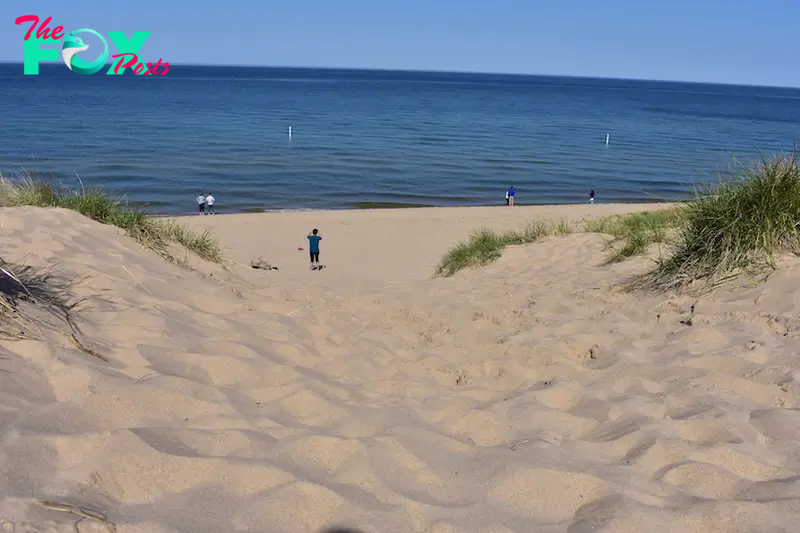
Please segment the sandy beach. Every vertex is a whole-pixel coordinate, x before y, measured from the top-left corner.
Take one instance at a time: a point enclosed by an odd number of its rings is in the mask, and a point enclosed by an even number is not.
[[[604,267],[606,237],[581,232],[508,248],[497,262],[447,278],[433,278],[434,267],[448,248],[477,228],[515,229],[536,218],[578,222],[592,216],[656,209],[659,205],[602,205],[454,208],[269,213],[183,217],[179,221],[196,230],[211,228],[233,263],[228,269],[191,258],[192,271],[168,262],[115,229],[63,209],[11,208],[3,210],[0,240],[5,262],[53,269],[54,275],[76,281],[70,292],[86,300],[76,313],[83,351],[66,335],[43,328],[45,340],[0,340],[0,532],[109,532],[103,516],[121,533],[321,532],[338,525],[368,533],[794,533],[800,522],[800,261],[788,259],[765,284],[743,281],[701,297],[622,293],[619,282],[649,267],[653,254]],[[309,270],[306,234],[315,227],[320,229],[322,271]],[[260,257],[278,270],[252,270],[249,263]]]
[[[227,249],[225,256],[247,266],[254,257],[259,256],[287,270],[281,279],[306,279],[321,280],[333,286],[382,284],[400,281],[424,280],[431,277],[437,263],[449,248],[477,229],[514,230],[536,219],[578,222],[588,218],[663,208],[669,204],[589,204],[566,206],[547,206],[423,208],[369,210],[303,211],[223,215],[188,216],[175,219],[195,230],[211,229]],[[308,260],[306,236],[314,228],[319,228],[323,235],[321,262],[332,267],[323,278],[306,272]]]

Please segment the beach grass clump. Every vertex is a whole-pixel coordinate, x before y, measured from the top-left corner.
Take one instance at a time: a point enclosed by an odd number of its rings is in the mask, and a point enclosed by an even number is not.
[[[76,211],[85,216],[101,223],[119,227],[144,246],[175,262],[180,262],[170,251],[171,245],[180,245],[206,260],[214,262],[223,262],[222,249],[209,231],[198,234],[173,221],[155,218],[98,188],[83,188],[76,190],[65,188],[58,188],[47,182],[33,179],[25,173],[13,180],[1,180],[0,185],[0,204],[4,206],[30,206],[64,208]]]
[[[530,243],[547,236],[565,235],[572,232],[572,228],[565,222],[533,221],[522,230],[502,231],[496,231],[488,229],[481,229],[472,233],[467,240],[459,243],[452,247],[444,256],[437,267],[435,272],[436,276],[449,277],[462,269],[484,266],[500,258],[505,247]]]
[[[201,233],[194,232],[186,227],[173,221],[159,221],[161,231],[166,237],[168,241],[177,243],[192,251],[200,257],[213,262],[222,262],[223,258],[222,253],[222,249],[210,230],[206,229]]]
[[[787,155],[766,159],[749,167],[740,166],[733,179],[722,182],[714,188],[707,188],[699,192],[696,200],[687,204],[684,213],[685,220],[672,254],[658,262],[656,268],[638,280],[634,286],[662,291],[687,289],[691,286],[708,288],[742,273],[749,272],[755,274],[774,268],[780,255],[800,253],[800,170],[797,152]]]
[[[66,337],[71,345],[87,354],[104,362],[110,362],[107,358],[82,342],[80,330],[74,320],[76,310],[84,304],[85,299],[76,299],[71,293],[70,289],[75,280],[55,276],[52,271],[25,265],[11,265],[0,257],[0,340],[44,340],[47,335],[45,331],[56,332]]]
[[[73,309],[79,305],[82,301],[73,301],[70,295],[68,281],[56,277],[49,271],[24,265],[13,265],[0,258],[0,338],[13,340],[31,338],[44,326],[48,325],[48,321],[40,318],[31,318],[20,305],[24,303],[38,308],[46,314],[52,315],[72,327]]]
[[[683,205],[678,205],[670,208],[620,215],[612,215],[585,222],[585,231],[593,233],[599,233],[612,236],[613,240],[609,243],[611,252],[605,264],[617,263],[634,256],[644,254],[651,245],[671,242],[684,222],[685,216],[685,210]]]

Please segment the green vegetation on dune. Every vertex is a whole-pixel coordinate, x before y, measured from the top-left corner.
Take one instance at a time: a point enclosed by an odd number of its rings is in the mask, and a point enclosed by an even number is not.
[[[18,206],[57,207],[73,210],[98,222],[119,227],[144,246],[175,262],[180,262],[170,251],[171,245],[180,245],[206,260],[217,262],[222,262],[222,250],[209,231],[198,234],[173,221],[157,219],[116,199],[104,191],[96,188],[75,190],[59,189],[46,182],[34,180],[27,175],[23,175],[14,180],[3,180],[0,184],[0,205],[9,207]]]
[[[774,267],[776,259],[782,254],[797,254],[800,250],[800,170],[797,152],[787,155],[766,159],[750,167],[740,167],[737,178],[720,183],[717,187],[700,191],[696,200],[686,205],[683,223],[671,255],[659,261],[655,269],[636,281],[634,286],[657,290],[682,289],[698,284],[702,287],[708,287],[742,272],[758,273]]]
[[[563,221],[555,223],[540,221],[534,221],[521,231],[512,231],[498,232],[487,229],[481,229],[471,234],[467,241],[458,243],[449,250],[442,259],[436,269],[436,275],[448,277],[465,268],[487,265],[500,257],[504,248],[508,246],[530,243],[547,236],[564,235],[572,231],[569,225]]]
[[[634,255],[643,254],[652,243],[667,243],[679,227],[683,218],[682,206],[678,206],[654,211],[608,216],[587,221],[581,231],[591,233],[600,233],[612,236],[613,240],[609,244],[612,251],[606,263],[618,262]],[[547,236],[559,236],[573,233],[580,228],[574,228],[564,221],[553,223],[545,221],[535,221],[521,231],[509,231],[501,232],[485,229],[474,232],[467,240],[457,244],[448,251],[440,262],[436,270],[436,275],[448,277],[465,268],[484,266],[500,258],[503,250],[507,246],[531,243]]]
[[[685,214],[685,207],[681,204],[677,206],[659,210],[618,215],[613,215],[587,221],[585,225],[585,232],[606,234],[615,237],[610,243],[611,252],[607,260],[607,264],[619,262],[636,255],[644,254],[650,245],[658,243],[663,244],[671,242],[675,237],[683,223]]]
[[[661,291],[711,287],[742,272],[758,273],[774,268],[778,257],[787,254],[800,254],[800,168],[797,152],[764,160],[750,167],[740,167],[737,177],[699,191],[695,200],[661,210],[603,217],[586,222],[583,231],[613,236],[609,244],[611,252],[605,264],[615,263],[636,255],[644,254],[652,244],[663,244],[665,253],[657,259],[655,267],[627,284],[629,288]],[[533,242],[543,236],[570,233],[569,227],[563,223],[554,225],[538,221],[525,231],[501,233],[485,230],[472,234],[468,241],[460,243],[447,252],[436,271],[438,275],[450,276],[465,268],[485,265],[499,258],[504,248],[509,245]]]

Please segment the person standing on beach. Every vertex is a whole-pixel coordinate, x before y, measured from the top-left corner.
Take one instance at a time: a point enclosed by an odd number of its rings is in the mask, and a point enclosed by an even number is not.
[[[314,228],[307,238],[309,241],[309,248],[311,268],[312,270],[316,270],[321,269],[319,262],[319,242],[323,239],[318,233],[318,229]]]
[[[591,189],[589,195],[589,202],[592,204],[594,204],[595,200],[595,193],[594,189]]]
[[[215,205],[215,198],[211,195],[210,191],[206,196],[206,204],[208,208],[208,212],[213,215],[215,212],[214,203]]]
[[[205,196],[201,193],[196,199],[196,201],[198,205],[198,214],[203,215],[205,210],[206,200]]]
[[[515,204],[515,190],[513,186],[510,186],[506,194],[507,201],[507,205],[512,206],[516,205]]]

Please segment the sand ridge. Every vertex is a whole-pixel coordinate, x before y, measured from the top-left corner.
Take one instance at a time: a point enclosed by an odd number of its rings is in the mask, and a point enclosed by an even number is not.
[[[792,532],[800,516],[800,330],[796,315],[800,264],[789,261],[763,285],[744,284],[700,298],[625,294],[616,289],[619,280],[648,267],[648,257],[604,267],[604,238],[580,233],[508,249],[496,263],[445,279],[430,277],[430,268],[450,244],[478,226],[509,227],[532,215],[581,218],[598,205],[555,209],[474,209],[346,212],[193,217],[186,223],[211,226],[241,266],[260,255],[282,268],[278,271],[209,268],[190,273],[144,250],[113,228],[97,225],[67,210],[5,209],[1,237],[5,261],[54,266],[62,275],[82,278],[74,292],[92,298],[79,317],[84,339],[110,362],[91,357],[54,335],[47,341],[0,341],[0,525],[7,531],[73,531],[76,516],[36,504],[47,498],[104,512],[120,532],[318,531],[338,524],[369,532],[678,532]],[[318,273],[307,270],[306,255],[296,250],[311,224],[321,227],[330,268]],[[85,518],[78,525],[81,532],[106,530],[104,524]]]

